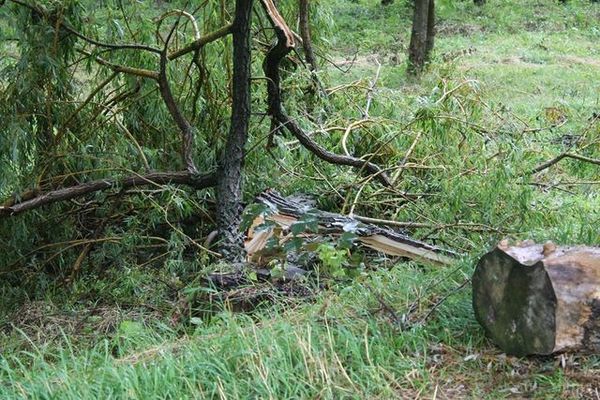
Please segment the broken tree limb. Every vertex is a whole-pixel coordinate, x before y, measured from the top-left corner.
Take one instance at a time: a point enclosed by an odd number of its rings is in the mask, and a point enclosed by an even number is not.
[[[556,157],[541,164],[532,170],[531,173],[534,174],[538,173],[552,166],[560,161],[565,158],[569,158],[597,165],[600,165],[600,159],[595,159],[568,152],[564,152]]]
[[[174,60],[182,56],[191,52],[196,51],[200,49],[207,44],[217,40],[228,35],[232,32],[233,24],[228,24],[216,30],[198,38],[193,42],[186,46],[169,54],[168,57],[169,60]]]
[[[181,136],[181,154],[184,166],[192,175],[198,172],[193,156],[194,136],[194,129],[190,123],[183,114],[172,93],[167,74],[168,52],[169,42],[176,29],[177,23],[174,24],[165,41],[164,48],[160,56],[160,69],[158,77],[159,90],[162,98],[172,118],[180,130]]]
[[[299,0],[299,21],[300,33],[305,54],[306,61],[309,66],[311,71],[314,72],[317,70],[317,63],[312,46],[309,12],[309,0]]]
[[[551,242],[541,245],[528,242],[510,247],[504,240],[493,250],[482,257],[478,263],[472,280],[473,288],[473,305],[476,317],[490,338],[506,353],[522,356],[532,354],[549,354],[566,351],[576,351],[600,353],[600,248],[580,246],[574,247],[558,247]]]
[[[275,31],[277,38],[277,42],[268,52],[264,60],[263,69],[268,80],[267,87],[269,114],[277,125],[284,127],[307,149],[321,159],[333,164],[350,166],[367,172],[373,175],[385,186],[391,186],[391,182],[388,176],[380,167],[369,161],[354,157],[336,154],[326,149],[315,141],[284,111],[281,99],[280,76],[279,66],[281,61],[295,46],[295,41],[293,33],[279,13],[272,0],[262,0],[261,2]]]
[[[145,45],[139,44],[117,44],[105,42],[91,38],[83,34],[74,28],[61,17],[58,21],[56,16],[49,15],[44,9],[25,1],[19,0],[9,0],[13,3],[28,8],[34,14],[51,21],[53,25],[87,42],[96,46],[112,50],[141,50],[150,52],[158,55],[162,52],[160,49]]]
[[[191,174],[187,171],[180,171],[176,172],[162,172],[143,175],[135,175],[119,179],[102,179],[81,184],[44,193],[40,193],[36,191],[34,196],[28,196],[27,200],[19,202],[5,202],[10,205],[0,206],[0,218],[11,216],[57,202],[70,200],[76,198],[92,193],[113,188],[127,188],[151,185],[180,184],[187,185],[199,189],[211,187],[216,185],[216,178],[215,174],[196,175]]]
[[[159,74],[155,71],[147,70],[147,69],[131,67],[112,63],[98,56],[93,55],[93,53],[89,51],[83,49],[79,49],[78,52],[94,59],[98,64],[106,67],[110,69],[115,73],[123,73],[150,79],[157,80],[159,79]]]
[[[339,214],[316,210],[312,202],[308,199],[293,197],[284,197],[274,190],[268,190],[257,196],[257,201],[267,206],[270,212],[260,218],[276,223],[280,232],[289,230],[291,226],[308,213],[315,217],[321,233],[336,234],[351,232],[357,236],[357,240],[365,246],[392,256],[404,257],[431,264],[451,264],[458,255],[452,251],[437,247],[411,238],[405,234],[391,229],[361,222],[353,218]],[[264,248],[269,238],[277,233],[275,228],[271,227],[266,230],[249,232],[246,248],[250,256]]]

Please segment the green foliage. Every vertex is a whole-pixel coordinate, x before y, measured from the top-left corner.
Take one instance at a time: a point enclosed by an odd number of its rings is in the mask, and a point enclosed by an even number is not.
[[[348,251],[343,249],[337,249],[332,245],[328,243],[321,243],[317,248],[317,253],[322,265],[322,271],[328,276],[335,278],[340,278],[346,275],[345,274],[343,267],[347,259]]]

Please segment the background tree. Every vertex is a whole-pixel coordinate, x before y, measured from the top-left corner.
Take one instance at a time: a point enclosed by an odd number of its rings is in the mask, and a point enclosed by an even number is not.
[[[413,21],[408,56],[408,69],[410,74],[417,75],[423,70],[425,63],[429,60],[430,54],[434,46],[435,30],[435,0],[416,0],[414,6]]]

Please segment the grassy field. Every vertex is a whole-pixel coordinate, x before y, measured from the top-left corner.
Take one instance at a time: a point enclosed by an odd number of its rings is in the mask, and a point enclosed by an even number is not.
[[[444,398],[598,398],[600,394],[600,357],[567,354],[555,357],[517,358],[505,355],[486,340],[472,313],[469,280],[476,259],[502,237],[600,245],[600,170],[595,166],[568,159],[534,176],[530,169],[568,149],[592,157],[600,156],[600,122],[592,116],[600,111],[600,4],[574,0],[565,5],[543,0],[491,0],[480,9],[468,1],[438,0],[438,35],[432,64],[418,82],[405,74],[405,55],[410,27],[410,7],[401,0],[383,9],[377,0],[320,0],[323,10],[319,18],[333,33],[319,45],[339,67],[353,66],[346,73],[325,62],[321,77],[327,87],[347,84],[351,88],[331,99],[334,105],[349,97],[365,103],[365,90],[381,65],[370,113],[379,124],[372,131],[385,138],[395,136],[393,153],[400,159],[411,143],[417,143],[411,156],[415,168],[403,175],[402,190],[436,194],[386,211],[385,218],[446,224],[465,222],[494,228],[481,231],[442,228],[417,230],[412,234],[460,250],[465,256],[450,267],[424,267],[413,263],[376,260],[352,281],[330,282],[310,300],[281,298],[248,314],[226,311],[212,312],[210,318],[193,318],[185,328],[169,322],[174,305],[170,272],[153,272],[138,266],[121,266],[101,277],[83,276],[66,295],[62,289],[48,290],[43,298],[34,299],[7,284],[0,285],[0,300],[7,311],[0,314],[0,398],[64,399],[303,398],[335,399]],[[340,110],[339,121],[356,119],[359,110]],[[299,182],[281,183],[288,191],[303,187]],[[350,141],[354,149],[360,149],[362,137]],[[356,208],[367,215],[369,203]],[[202,290],[189,283],[187,290]]]

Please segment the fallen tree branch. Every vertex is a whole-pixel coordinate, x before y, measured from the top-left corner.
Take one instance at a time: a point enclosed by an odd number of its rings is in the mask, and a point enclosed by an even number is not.
[[[365,109],[363,113],[363,118],[369,118],[369,110],[372,102],[373,96],[374,91],[378,80],[379,80],[380,73],[382,66],[378,59],[376,57],[375,60],[378,66],[374,79],[370,82],[369,87],[367,93],[367,99]]]
[[[452,263],[458,255],[456,252],[442,248],[411,238],[405,234],[391,229],[361,222],[353,218],[339,214],[316,210],[309,199],[294,197],[284,197],[272,190],[268,190],[257,196],[257,202],[264,204],[271,211],[262,218],[276,223],[284,230],[288,229],[308,213],[315,218],[321,233],[334,234],[340,234],[344,232],[350,232],[356,235],[359,242],[370,248],[392,256],[406,257],[431,264],[443,265]],[[249,232],[246,247],[250,257],[264,248],[269,238],[275,234],[274,229],[270,229]]]
[[[200,49],[205,45],[221,38],[228,35],[232,32],[232,24],[228,24],[217,30],[203,36],[195,40],[195,41],[180,49],[168,54],[168,60],[174,60],[188,53],[196,51]]]
[[[311,72],[317,72],[317,64],[312,45],[309,12],[309,0],[299,0],[299,20],[300,34],[302,39],[302,43],[304,50],[305,55],[305,59],[310,68]]]
[[[455,294],[467,286],[467,284],[471,283],[471,279],[467,278],[458,286],[450,291],[440,299],[434,303],[425,316],[421,319],[420,324],[424,324],[437,309],[451,296]]]
[[[182,137],[181,144],[181,155],[186,169],[192,174],[197,172],[197,168],[193,159],[194,130],[192,126],[182,113],[173,96],[168,79],[166,69],[167,60],[166,53],[161,54],[160,71],[158,81],[160,93],[163,100],[169,112],[179,129]]]
[[[124,192],[125,191],[121,190],[113,201],[110,207],[109,211],[100,221],[89,238],[87,238],[91,241],[84,245],[84,247],[79,254],[71,269],[71,274],[69,280],[70,282],[74,282],[80,271],[83,263],[94,246],[99,238],[100,235],[104,232],[106,225],[115,209],[119,203],[122,198]]]
[[[365,286],[373,295],[377,300],[380,306],[380,308],[376,311],[385,311],[390,317],[391,322],[402,330],[404,331],[405,325],[402,319],[398,315],[395,309],[386,302],[382,294],[375,291],[369,284],[365,284]]]
[[[61,201],[65,201],[84,196],[88,194],[117,187],[125,189],[135,187],[150,185],[180,184],[189,186],[198,189],[202,189],[215,186],[216,182],[216,177],[213,173],[201,175],[196,175],[192,174],[187,171],[180,171],[176,172],[160,172],[144,175],[135,175],[119,179],[102,179],[89,182],[78,185],[51,191],[46,193],[42,193],[21,202],[16,202],[12,205],[8,206],[0,206],[0,218],[5,217],[9,217],[17,214]]]
[[[423,133],[423,130],[419,130],[412,143],[406,152],[401,162],[399,163],[397,171],[394,174],[392,180],[393,183],[397,182],[403,173],[405,169],[409,159],[412,154]]]
[[[105,42],[88,37],[63,21],[55,21],[42,10],[35,6],[20,0],[10,0],[14,3],[27,8],[37,15],[56,23],[55,25],[60,28],[93,45],[111,50],[141,50],[150,52],[158,55],[162,54],[163,50],[151,46],[140,44],[117,44]],[[228,24],[216,30],[201,37],[196,37],[194,41],[181,49],[168,54],[168,60],[173,60],[191,52],[198,50],[205,45],[231,33],[232,24]],[[197,26],[191,14],[180,10],[174,10],[159,18],[156,22],[160,22],[166,17],[172,15],[182,15],[191,20],[196,34],[197,30]],[[127,71],[117,71],[121,73]]]
[[[107,67],[116,73],[123,73],[150,79],[157,80],[159,79],[159,74],[155,71],[145,69],[126,66],[113,63],[102,58],[98,56],[94,56],[91,52],[82,49],[77,51],[89,57],[91,57],[99,64],[103,66]]]
[[[91,101],[100,91],[110,83],[118,76],[119,72],[114,71],[109,77],[102,82],[93,90],[90,93],[86,98],[66,120],[54,138],[53,143],[56,144],[60,142],[70,124],[75,118]]]
[[[597,165],[600,165],[600,159],[595,159],[568,152],[564,152],[556,157],[541,164],[535,168],[530,172],[533,174],[538,173],[552,166],[560,161],[565,158],[569,158]]]
[[[388,220],[366,217],[353,214],[352,217],[362,222],[379,225],[390,226],[400,228],[420,228],[447,229],[454,228],[467,230],[477,232],[495,232],[500,233],[501,231],[497,229],[483,224],[462,222],[443,224],[445,223],[428,223],[407,221],[409,222]]]
[[[163,21],[167,18],[172,16],[183,17],[187,18],[190,22],[192,26],[194,33],[194,39],[197,40],[201,38],[200,32],[197,21],[193,15],[186,11],[178,9],[174,9],[166,12],[153,20],[157,25],[156,29],[157,31],[157,36],[161,25]]]
[[[145,45],[137,44],[116,44],[104,42],[91,38],[83,34],[63,21],[53,18],[39,8],[24,1],[18,0],[10,0],[14,3],[27,8],[37,15],[49,20],[54,23],[58,27],[66,31],[87,42],[96,46],[114,50],[143,50],[158,54],[162,53],[160,49]]]
[[[180,130],[181,136],[181,154],[185,168],[194,175],[198,171],[193,158],[194,133],[194,129],[188,120],[186,119],[178,105],[172,93],[167,74],[168,52],[168,46],[171,38],[177,26],[178,20],[173,26],[165,42],[164,48],[160,56],[160,67],[158,77],[159,90],[162,98],[171,116]]]
[[[269,113],[276,122],[287,129],[304,147],[323,160],[334,164],[351,166],[375,175],[384,186],[391,186],[391,181],[385,172],[378,166],[373,163],[355,157],[339,155],[328,150],[316,142],[291,118],[284,112],[281,100],[280,77],[279,66],[282,59],[291,52],[295,45],[294,35],[285,22],[274,5],[272,0],[262,0],[261,2],[276,32],[277,42],[267,53],[263,66],[265,74],[268,79],[267,85]]]
[[[370,119],[369,120],[367,116],[366,119],[363,119],[356,121],[353,122],[346,128],[342,137],[341,144],[345,154],[350,157],[351,157],[351,155],[348,149],[347,144],[348,138],[350,134],[353,130],[358,128],[368,123],[374,123],[375,121]]]

